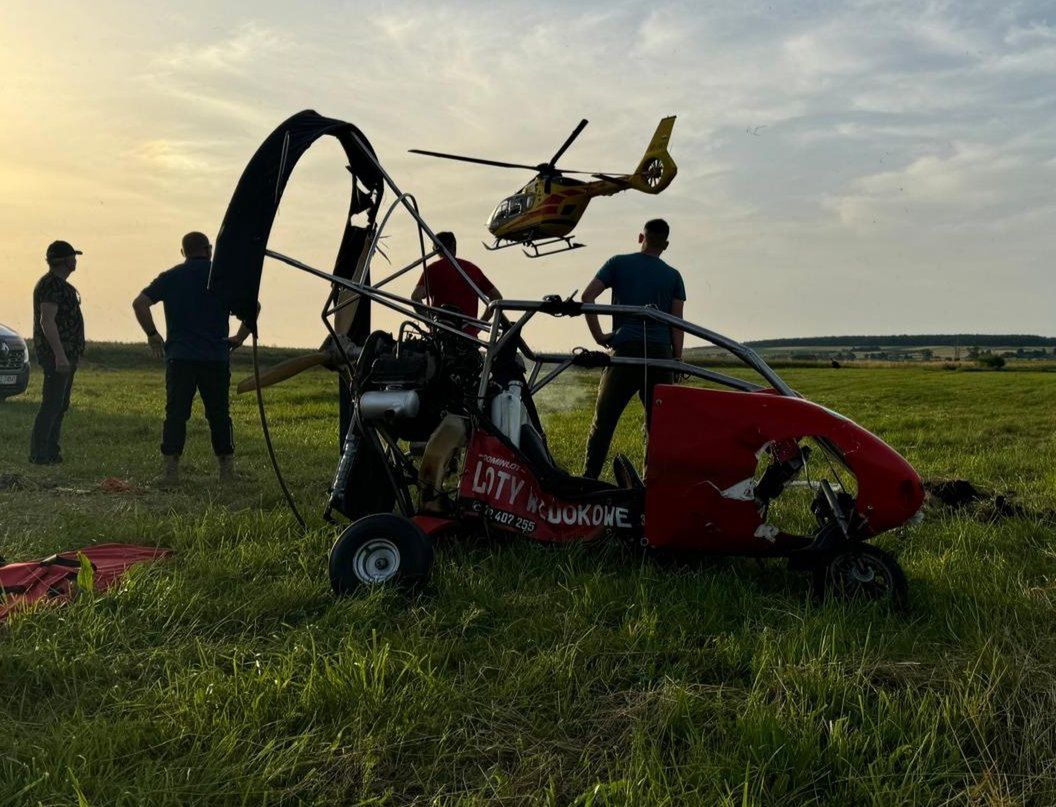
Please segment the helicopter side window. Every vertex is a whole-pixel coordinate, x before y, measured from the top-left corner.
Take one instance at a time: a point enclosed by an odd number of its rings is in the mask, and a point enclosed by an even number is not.
[[[492,215],[492,221],[500,221],[517,215],[522,212],[522,206],[518,197],[510,197],[499,204]]]
[[[534,197],[530,194],[522,194],[507,198],[500,203],[495,209],[490,218],[490,222],[497,222],[517,216],[529,210],[534,205]]]

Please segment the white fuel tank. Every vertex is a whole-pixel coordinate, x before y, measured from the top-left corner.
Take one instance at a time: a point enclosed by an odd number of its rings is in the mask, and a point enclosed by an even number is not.
[[[491,404],[491,417],[493,424],[519,449],[521,428],[528,420],[527,410],[522,400],[522,384],[518,382],[511,382],[508,388],[496,395]]]

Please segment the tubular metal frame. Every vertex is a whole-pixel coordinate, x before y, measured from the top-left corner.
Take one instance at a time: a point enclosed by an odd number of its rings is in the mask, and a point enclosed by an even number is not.
[[[267,256],[331,283],[354,292],[404,316],[427,322],[430,326],[459,336],[486,350],[477,397],[484,398],[495,357],[514,340],[518,341],[517,349],[534,364],[529,382],[532,392],[537,392],[572,366],[605,366],[582,360],[583,350],[567,353],[535,353],[520,338],[523,327],[538,312],[553,316],[578,316],[583,314],[620,315],[658,323],[697,337],[725,350],[761,376],[778,395],[800,397],[749,347],[725,336],[655,308],[591,303],[574,304],[564,311],[554,311],[549,302],[530,300],[490,300],[473,281],[420,215],[415,197],[402,191],[361,140],[353,135],[363,154],[372,162],[395,197],[377,228],[367,253],[366,266],[368,274],[386,225],[396,208],[402,205],[417,224],[421,253],[420,257],[374,284],[369,285],[340,278],[273,250],[265,250]],[[380,288],[439,254],[447,259],[486,307],[482,319],[422,303]],[[766,387],[727,374],[702,368],[679,359],[607,356],[604,365],[652,366],[695,377],[740,391],[759,391]],[[331,336],[337,336],[328,319],[352,300],[338,304],[335,292],[328,300],[321,315]],[[438,317],[469,325],[488,333],[486,341],[449,324]],[[558,365],[539,380],[540,369],[545,363]],[[503,316],[504,312],[520,312],[521,316],[512,323]],[[435,246],[433,250],[426,253],[425,237]]]

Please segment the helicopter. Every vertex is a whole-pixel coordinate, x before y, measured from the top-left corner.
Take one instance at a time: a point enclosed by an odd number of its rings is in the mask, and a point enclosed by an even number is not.
[[[411,148],[412,153],[497,167],[533,170],[537,175],[514,194],[501,201],[485,224],[494,238],[493,244],[483,244],[487,250],[494,251],[520,245],[526,256],[536,258],[580,248],[585,245],[574,240],[572,233],[593,197],[611,195],[631,189],[655,195],[665,190],[677,174],[677,167],[667,149],[676,116],[669,116],[661,120],[634,173],[606,173],[560,169],[555,165],[588,124],[586,119],[581,120],[567,139],[548,162],[534,165],[512,163]],[[569,174],[589,175],[594,180],[588,181],[572,178]]]

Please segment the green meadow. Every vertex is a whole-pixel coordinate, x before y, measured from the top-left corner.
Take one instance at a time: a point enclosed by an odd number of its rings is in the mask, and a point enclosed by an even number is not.
[[[438,545],[432,581],[416,595],[383,589],[337,602],[329,590],[325,560],[337,531],[319,518],[337,453],[336,381],[320,370],[266,392],[272,432],[285,474],[311,529],[303,535],[290,515],[272,478],[252,396],[233,399],[240,482],[220,489],[199,403],[190,430],[183,485],[173,492],[154,488],[163,402],[163,372],[138,349],[95,346],[78,375],[63,441],[64,466],[43,468],[27,464],[28,436],[39,395],[39,374],[27,394],[0,405],[0,553],[13,562],[110,540],[172,547],[173,558],[132,572],[108,593],[82,592],[73,604],[16,614],[0,628],[0,805],[236,804],[405,805],[1044,805],[1056,803],[1056,526],[1046,513],[1056,508],[1056,372],[970,372],[921,369],[792,368],[781,373],[796,389],[876,432],[912,461],[925,479],[966,478],[1023,506],[1018,516],[992,521],[976,509],[929,508],[925,522],[877,541],[901,560],[911,585],[909,610],[811,601],[809,579],[780,563],[721,558],[692,564],[653,560],[619,544],[556,548],[520,541],[457,540]],[[576,374],[547,390],[540,402],[552,449],[564,466],[578,471],[591,411],[594,378]],[[642,460],[641,408],[632,402],[613,449]],[[103,493],[98,484],[110,476],[132,483],[129,493]],[[243,354],[235,377],[249,371]]]

